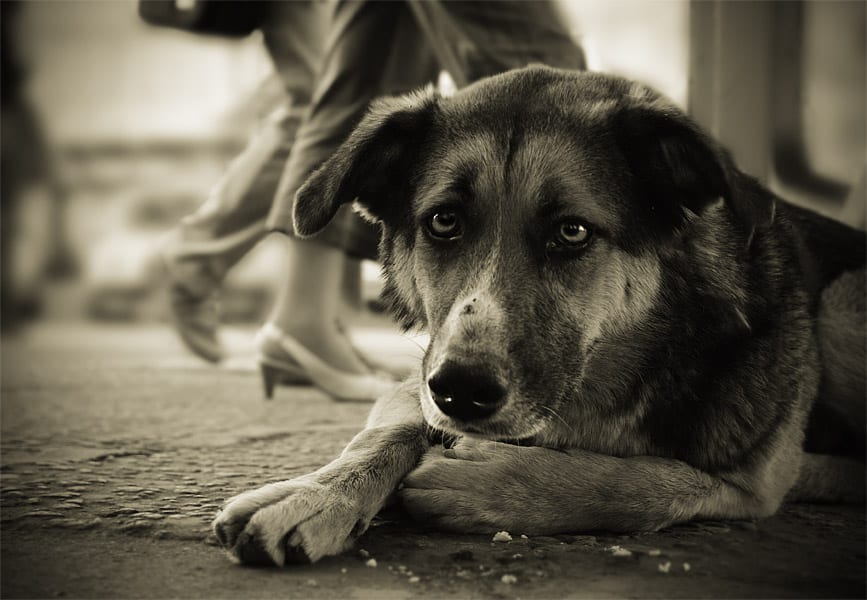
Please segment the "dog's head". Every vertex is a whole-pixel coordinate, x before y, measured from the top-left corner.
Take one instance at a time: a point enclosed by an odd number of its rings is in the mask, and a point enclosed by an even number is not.
[[[607,411],[612,398],[588,392],[613,377],[612,363],[628,368],[630,335],[647,325],[663,294],[660,252],[677,244],[704,219],[726,224],[727,247],[734,243],[748,245],[754,229],[770,219],[773,204],[731,165],[729,158],[680,111],[647,87],[616,77],[532,67],[483,80],[446,99],[428,91],[376,102],[349,139],[297,192],[294,230],[303,237],[323,229],[342,204],[354,201],[363,214],[382,225],[381,255],[387,280],[386,293],[405,324],[427,326],[432,338],[423,362],[421,402],[428,424],[447,431],[496,439],[546,438],[551,444],[586,411]]]

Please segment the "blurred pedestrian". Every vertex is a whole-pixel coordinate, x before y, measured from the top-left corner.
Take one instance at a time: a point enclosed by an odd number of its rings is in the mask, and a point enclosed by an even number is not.
[[[40,119],[27,94],[28,67],[22,47],[19,26],[23,4],[17,1],[3,0],[0,4],[0,61],[2,67],[0,129],[0,213],[0,259],[2,263],[0,282],[0,319],[4,332],[8,332],[24,321],[36,316],[41,310],[41,288],[45,279],[70,276],[77,271],[66,227],[67,190],[60,177],[54,154],[42,127]],[[47,200],[46,222],[40,223],[36,234],[22,235],[22,228],[26,221],[23,213],[32,208],[28,202],[40,199]]]
[[[269,115],[241,153],[231,163],[199,209],[182,220],[163,246],[163,259],[168,271],[170,305],[177,331],[189,349],[205,360],[219,362],[225,355],[217,337],[219,321],[217,308],[220,285],[227,271],[267,234],[266,219],[303,114],[308,107],[328,22],[328,6],[321,2],[302,1],[284,2],[198,2],[181,11],[173,1],[142,0],[139,6],[141,15],[152,24],[175,27],[200,33],[240,36],[259,28],[266,49],[285,92],[284,101]],[[307,381],[307,377],[298,377],[297,382]]]

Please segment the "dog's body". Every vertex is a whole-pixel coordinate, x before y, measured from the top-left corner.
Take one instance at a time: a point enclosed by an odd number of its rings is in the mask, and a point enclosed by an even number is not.
[[[529,68],[481,81],[446,100],[429,93],[378,102],[343,147],[301,189],[296,200],[296,232],[309,236],[324,227],[341,204],[354,200],[384,228],[381,246],[388,296],[407,326],[425,325],[432,337],[419,374],[375,405],[366,428],[333,463],[306,477],[267,486],[234,498],[214,522],[218,537],[240,561],[284,563],[299,555],[312,560],[346,550],[402,482],[400,497],[412,513],[444,527],[464,531],[566,532],[587,529],[648,530],[695,518],[752,518],[773,514],[785,497],[820,500],[863,500],[864,464],[822,452],[846,453],[864,459],[865,234],[784,203],[734,167],[727,155],[683,114],[644,86],[604,75]]]

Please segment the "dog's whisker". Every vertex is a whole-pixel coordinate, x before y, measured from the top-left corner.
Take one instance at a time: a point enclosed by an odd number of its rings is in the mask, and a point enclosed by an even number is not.
[[[564,420],[562,416],[553,409],[549,407],[545,406],[541,406],[541,408],[549,413],[563,424],[569,432],[574,432],[575,430],[574,426],[570,425],[567,421]]]
[[[412,343],[419,349],[423,351],[427,348],[415,339],[411,337],[406,337],[406,339]]]

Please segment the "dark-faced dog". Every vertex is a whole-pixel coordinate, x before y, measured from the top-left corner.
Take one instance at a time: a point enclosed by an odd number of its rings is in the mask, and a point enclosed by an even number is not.
[[[593,529],[652,530],[696,518],[752,519],[773,514],[784,500],[861,501],[864,496],[864,464],[831,453],[863,457],[865,378],[865,234],[784,202],[735,167],[731,158],[676,107],[643,85],[616,77],[533,67],[486,79],[446,99],[429,91],[377,102],[345,144],[314,174],[296,196],[295,229],[302,237],[322,230],[342,204],[352,202],[381,226],[386,295],[405,325],[428,328],[431,340],[418,374],[374,406],[367,425],[336,460],[311,475],[266,486],[231,499],[213,523],[218,540],[241,562],[282,564],[299,559],[314,560],[347,550],[395,490],[412,515],[451,530],[545,534]]]

